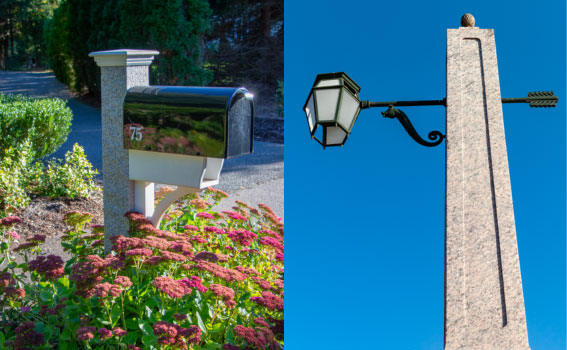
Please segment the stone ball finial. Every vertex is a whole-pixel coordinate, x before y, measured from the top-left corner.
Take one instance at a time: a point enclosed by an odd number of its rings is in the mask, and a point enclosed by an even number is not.
[[[461,26],[464,27],[474,27],[475,23],[475,19],[472,14],[468,13],[467,13],[463,15],[461,19]]]

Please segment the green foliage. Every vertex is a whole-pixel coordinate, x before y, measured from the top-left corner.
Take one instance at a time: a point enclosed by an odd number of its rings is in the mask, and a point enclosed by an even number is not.
[[[140,49],[154,49],[160,52],[152,65],[152,83],[172,85],[204,85],[212,79],[212,73],[203,68],[203,35],[211,29],[209,20],[211,11],[207,0],[174,0],[170,1],[150,0],[141,2],[133,0],[116,0],[102,1],[80,0],[65,0],[55,12],[53,19],[47,26],[46,37],[50,65],[60,80],[69,84],[71,88],[78,92],[87,92],[97,95],[100,91],[100,83],[99,70],[94,61],[88,54],[93,51],[106,50],[128,47]]]
[[[105,255],[103,244],[104,229],[98,225],[85,228],[93,217],[91,213],[71,212],[64,215],[64,222],[71,227],[63,236],[61,245],[72,256],[66,263],[58,256],[41,256],[41,243],[46,237],[33,237],[22,243],[14,229],[21,220],[15,216],[0,221],[0,307],[3,311],[2,331],[8,344],[45,349],[128,349],[137,347],[147,349],[223,349],[225,344],[232,344],[240,349],[263,350],[283,349],[283,305],[284,299],[283,262],[283,224],[267,206],[259,204],[260,210],[240,202],[233,212],[217,213],[211,210],[212,200],[216,203],[227,194],[209,189],[201,199],[194,195],[169,213],[164,224],[170,231],[157,230],[141,214],[132,212],[125,214],[130,223],[129,237],[117,236],[113,238],[112,254]],[[24,263],[16,267],[12,251],[24,255]]]
[[[58,80],[70,86],[74,84],[75,79],[72,64],[72,56],[68,41],[69,37],[69,29],[68,25],[69,19],[69,4],[65,2],[53,12],[53,17],[46,20],[44,32],[44,38],[49,67],[53,70],[54,74]]]
[[[45,45],[43,39],[44,24],[45,20],[51,17],[54,8],[58,6],[59,0],[5,0],[0,2],[0,69],[28,69],[34,66],[43,66],[47,63],[45,60]]]
[[[175,0],[164,2],[160,0],[149,0],[144,3],[146,14],[144,19],[147,29],[144,34],[161,53],[156,58],[156,64],[152,66],[153,74],[152,78],[155,83],[167,85],[202,85],[212,79],[212,73],[199,67],[202,61],[201,46],[204,34],[210,29],[209,18],[212,14],[207,1],[199,0]],[[121,33],[127,33],[136,27],[121,26]]]
[[[92,165],[85,157],[83,148],[76,143],[72,150],[66,153],[64,161],[53,159],[49,162],[47,168],[39,161],[33,163],[32,142],[24,141],[16,147],[11,147],[6,150],[0,162],[0,216],[15,212],[26,207],[29,203],[31,195],[72,198],[88,198],[92,192],[99,189],[92,178],[99,172],[92,169]]]
[[[277,83],[276,96],[275,94],[276,110],[277,112],[283,119],[284,115],[284,81],[282,80],[283,81],[278,80]]]
[[[284,1],[238,0],[218,0],[210,2],[214,14],[211,21],[213,29],[206,37],[209,50],[207,59],[210,69],[215,73],[213,85],[244,85],[253,89],[256,96],[263,95],[264,99],[272,98],[275,90],[277,81],[283,79],[284,25]]]
[[[48,164],[47,168],[40,173],[37,186],[32,190],[36,194],[54,198],[58,197],[73,198],[88,198],[93,191],[98,189],[93,179],[98,172],[92,169],[92,165],[87,159],[84,153],[84,148],[77,144],[74,144],[73,149],[65,154],[65,160],[52,159]]]
[[[27,190],[29,186],[30,179],[33,175],[32,167],[33,153],[31,149],[31,144],[28,140],[14,147],[10,147],[4,151],[4,155],[0,162],[0,214],[12,211],[26,207],[29,203],[30,198]]]
[[[66,105],[65,101],[56,98],[50,99],[39,99],[17,95],[0,95],[0,158],[9,147],[16,148],[22,140],[30,140],[33,159],[41,158],[54,152],[66,141],[72,118],[72,112]]]

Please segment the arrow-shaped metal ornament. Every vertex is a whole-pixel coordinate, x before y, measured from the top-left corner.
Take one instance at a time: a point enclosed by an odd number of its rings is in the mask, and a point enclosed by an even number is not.
[[[558,101],[558,97],[554,95],[554,91],[539,91],[537,92],[529,92],[527,97],[521,98],[503,98],[501,103],[529,103],[531,107],[555,107]]]

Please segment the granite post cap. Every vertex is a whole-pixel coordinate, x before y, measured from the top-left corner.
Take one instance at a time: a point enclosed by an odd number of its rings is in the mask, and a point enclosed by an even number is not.
[[[93,57],[99,67],[110,66],[148,66],[152,63],[154,56],[159,54],[159,52],[154,50],[124,49],[114,49],[116,50],[97,51],[89,53],[89,57]]]

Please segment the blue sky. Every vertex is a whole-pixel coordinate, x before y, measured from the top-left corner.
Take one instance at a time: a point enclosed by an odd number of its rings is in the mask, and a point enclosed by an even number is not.
[[[362,111],[344,148],[325,149],[310,139],[302,108],[317,73],[345,71],[362,87],[360,98],[376,101],[442,99],[445,95],[446,28],[458,28],[461,15],[470,11],[475,17],[477,27],[495,29],[502,97],[524,97],[530,91],[554,90],[560,101],[556,109],[536,109],[524,104],[506,104],[503,108],[530,345],[532,350],[564,350],[566,346],[565,295],[566,169],[565,20],[565,1],[349,1],[285,1],[285,109],[286,313],[286,349],[443,349],[444,215],[445,145],[428,149],[415,143],[396,120],[384,119],[377,108]],[[402,107],[422,136],[433,130],[445,131],[445,107]]]

